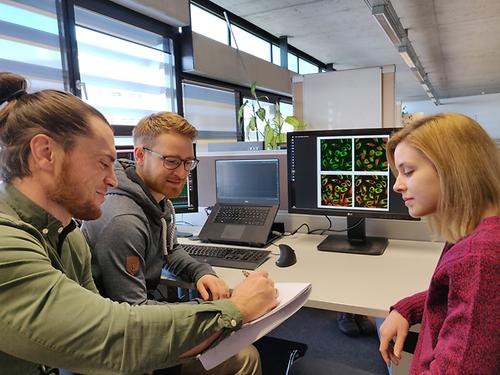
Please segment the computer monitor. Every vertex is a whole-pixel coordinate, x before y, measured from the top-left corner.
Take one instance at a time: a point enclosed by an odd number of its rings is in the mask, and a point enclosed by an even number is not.
[[[197,182],[197,175],[196,170],[190,172],[188,176],[187,182],[179,196],[174,198],[170,198],[173,205],[177,214],[189,213],[198,212]]]
[[[218,203],[245,203],[264,204],[268,205],[279,204],[279,163],[278,159],[226,159],[215,161],[216,187],[216,199]]]
[[[389,128],[333,130],[289,132],[287,137],[288,157],[288,209],[290,213],[336,216],[347,216],[347,236],[330,235],[318,246],[318,250],[375,255],[382,254],[387,246],[387,239],[382,237],[367,237],[365,231],[365,218],[402,219],[412,220],[401,196],[392,189],[395,179],[389,168],[385,150],[386,143],[395,129]]]

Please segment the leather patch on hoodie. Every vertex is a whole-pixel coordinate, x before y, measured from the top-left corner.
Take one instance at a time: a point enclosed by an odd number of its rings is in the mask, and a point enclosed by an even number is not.
[[[135,276],[138,272],[140,268],[140,261],[138,256],[127,256],[126,259],[126,269],[129,274],[133,276]]]

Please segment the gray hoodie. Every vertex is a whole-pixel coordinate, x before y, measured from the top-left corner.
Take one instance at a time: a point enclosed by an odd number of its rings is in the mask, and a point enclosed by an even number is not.
[[[177,242],[175,231],[175,213],[170,202],[166,199],[158,204],[152,196],[142,180],[135,171],[135,163],[121,158],[114,163],[114,168],[118,181],[117,187],[109,189],[102,207],[102,216],[96,220],[83,222],[82,230],[92,250],[92,272],[97,287],[102,295],[117,301],[125,301],[132,304],[159,304],[152,296],[160,280],[162,267],[166,264],[168,271],[187,281],[196,282],[205,274],[215,274],[211,267],[195,260],[189,256]]]

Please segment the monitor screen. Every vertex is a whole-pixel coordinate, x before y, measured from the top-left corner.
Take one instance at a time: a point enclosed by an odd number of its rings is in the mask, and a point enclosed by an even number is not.
[[[197,178],[196,169],[189,173],[187,182],[179,196],[174,198],[170,198],[171,202],[172,202],[176,212],[176,214],[198,212],[198,206],[197,183]]]
[[[289,212],[307,214],[348,217],[348,228],[354,226],[353,230],[360,229],[359,237],[349,231],[347,240],[361,241],[366,237],[364,233],[364,217],[395,219],[412,219],[409,215],[401,196],[392,189],[395,179],[389,168],[385,150],[385,146],[394,128],[379,128],[376,129],[333,130],[288,132],[288,201]]]
[[[266,204],[279,204],[279,164],[278,159],[225,159],[215,161],[216,193],[216,200],[220,203],[243,203]]]

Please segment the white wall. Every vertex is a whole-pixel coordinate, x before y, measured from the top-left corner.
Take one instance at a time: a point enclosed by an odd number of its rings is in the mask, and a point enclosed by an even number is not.
[[[483,95],[463,97],[445,99],[441,100],[442,105],[436,106],[429,100],[424,101],[408,102],[401,103],[405,107],[405,111],[411,113],[422,112],[426,115],[444,112],[454,112],[466,115],[474,119],[495,139],[500,140],[500,94],[487,94]]]
[[[303,120],[309,124],[308,129],[343,129],[366,128],[382,128],[382,67],[356,69],[309,74],[303,75]]]

